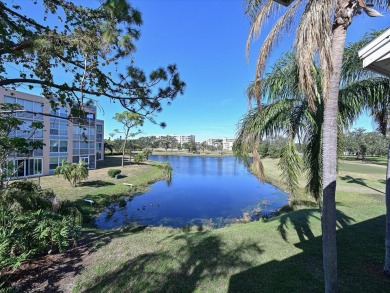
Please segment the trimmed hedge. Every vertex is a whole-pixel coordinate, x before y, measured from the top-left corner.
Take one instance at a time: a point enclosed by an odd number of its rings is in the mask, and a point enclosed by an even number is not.
[[[108,175],[113,178],[117,175],[118,175],[122,172],[121,171],[120,169],[111,169],[109,170],[108,171]]]

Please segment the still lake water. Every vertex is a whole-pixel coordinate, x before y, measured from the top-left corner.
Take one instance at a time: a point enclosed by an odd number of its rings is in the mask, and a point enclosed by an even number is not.
[[[249,172],[243,164],[237,161],[235,157],[160,156],[150,156],[149,160],[160,161],[168,161],[172,165],[173,171],[171,184],[168,185],[166,181],[160,181],[152,185],[150,191],[122,202],[122,204],[112,204],[96,218],[96,225],[101,228],[106,229],[119,227],[125,224],[134,222],[145,225],[180,227],[187,225],[202,225],[206,224],[216,227],[220,227],[243,216],[246,211],[253,218],[259,217],[258,213],[261,208],[263,215],[271,213],[287,203],[288,195],[270,184],[262,183],[253,175]]]

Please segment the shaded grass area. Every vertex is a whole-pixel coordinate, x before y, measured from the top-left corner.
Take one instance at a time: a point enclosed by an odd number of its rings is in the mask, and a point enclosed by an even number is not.
[[[356,159],[358,158],[355,156],[343,156],[342,159],[347,161],[354,162],[359,162],[365,164],[365,163],[369,164],[373,164],[377,165],[386,166],[387,164],[387,157],[383,156],[382,157],[374,156],[367,156],[364,160],[360,159]]]
[[[320,212],[308,197],[305,202],[307,206],[298,206],[296,211],[273,218],[265,222],[261,221],[244,224],[237,224],[217,230],[195,232],[159,227],[133,228],[132,232],[121,232],[119,236],[99,246],[97,250],[86,259],[84,268],[76,278],[74,292],[278,292],[323,292],[322,251]],[[341,174],[338,181],[337,205],[338,271],[340,292],[390,292],[390,280],[382,275],[384,255],[385,211],[383,190],[385,185],[380,180],[384,169],[380,166],[375,166],[366,173],[364,167],[355,162],[343,162],[340,167]],[[281,177],[276,167],[277,161],[266,159],[265,163],[267,175],[274,181]],[[303,178],[300,187],[305,187]]]

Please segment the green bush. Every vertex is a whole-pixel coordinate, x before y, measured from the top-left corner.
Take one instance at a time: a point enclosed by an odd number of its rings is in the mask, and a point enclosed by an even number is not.
[[[117,175],[118,175],[122,172],[121,171],[120,169],[111,169],[109,170],[108,171],[108,175],[113,178]]]
[[[134,156],[134,161],[136,164],[140,164],[142,162],[146,160],[145,154],[143,153],[139,153]]]
[[[0,191],[0,270],[10,266],[16,268],[25,261],[39,255],[46,254],[58,251],[64,251],[72,240],[75,241],[79,234],[81,221],[80,213],[74,208],[62,202],[56,197],[52,191],[44,190],[38,185],[32,182],[26,181],[16,181]]]

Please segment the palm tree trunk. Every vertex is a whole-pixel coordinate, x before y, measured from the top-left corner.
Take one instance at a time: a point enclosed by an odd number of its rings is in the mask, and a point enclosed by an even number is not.
[[[386,275],[390,275],[390,144],[389,142],[388,153],[387,169],[386,178],[386,196],[385,194],[386,200],[386,219],[385,250],[385,261],[384,272]]]
[[[329,95],[325,103],[323,131],[323,195],[322,218],[323,263],[325,282],[325,292],[337,292],[337,257],[336,234],[336,206],[335,202],[336,186],[337,145],[337,132],[338,100],[340,77],[346,34],[346,29],[341,24],[333,30],[332,47],[333,69],[330,79],[329,90]]]

